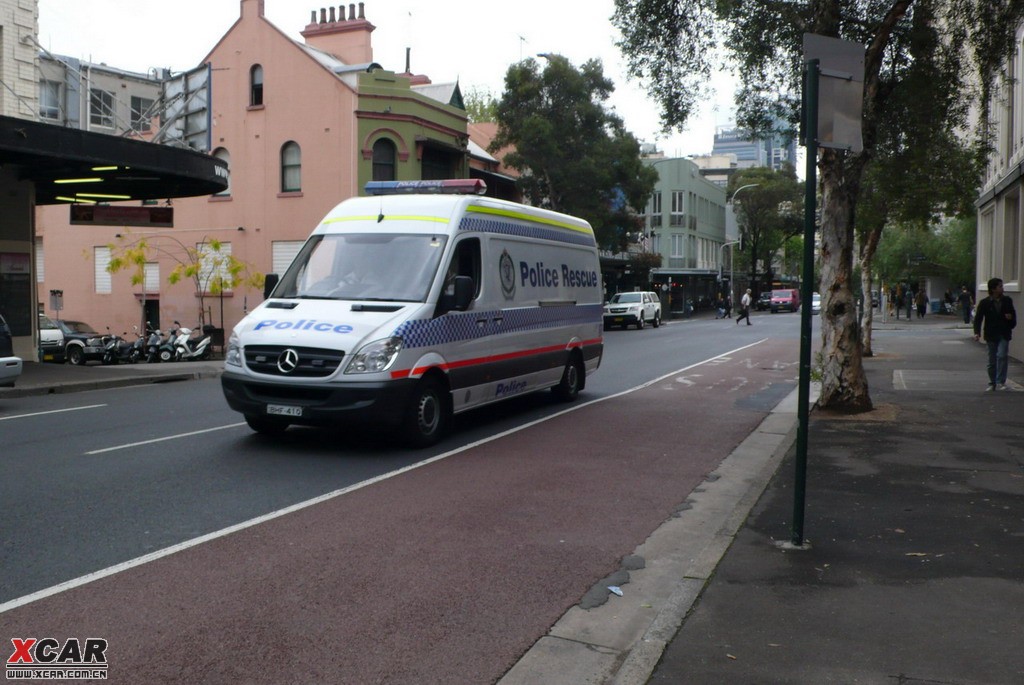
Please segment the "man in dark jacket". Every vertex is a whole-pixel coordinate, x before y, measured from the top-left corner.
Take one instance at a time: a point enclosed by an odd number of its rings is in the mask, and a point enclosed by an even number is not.
[[[1003,294],[1003,280],[998,278],[992,278],[987,282],[989,295],[978,303],[974,321],[974,340],[980,340],[982,329],[988,348],[988,361],[989,391],[1006,390],[1006,383],[1008,364],[1008,348],[1016,322],[1016,316],[1012,300]]]
[[[964,323],[969,325],[971,322],[971,315],[973,307],[973,298],[966,286],[962,286],[961,292],[958,297],[958,301],[960,305]]]

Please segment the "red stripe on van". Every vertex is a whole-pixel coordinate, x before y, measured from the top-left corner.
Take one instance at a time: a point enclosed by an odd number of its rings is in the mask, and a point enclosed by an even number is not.
[[[479,358],[463,360],[446,364],[439,365],[436,367],[446,371],[452,369],[461,368],[504,361],[557,351],[565,349],[564,344],[514,352],[498,355],[491,355]],[[421,375],[433,367],[425,366],[411,369],[395,370],[391,372],[392,379],[398,379]],[[570,343],[568,347],[572,349],[603,343],[603,337],[589,340]]]

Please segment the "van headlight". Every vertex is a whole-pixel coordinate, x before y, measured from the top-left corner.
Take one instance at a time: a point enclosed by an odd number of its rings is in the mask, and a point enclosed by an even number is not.
[[[402,337],[392,337],[368,343],[352,355],[345,370],[345,374],[375,373],[387,370],[394,362],[403,346]]]
[[[240,366],[242,365],[241,354],[241,348],[238,335],[233,331],[229,339],[227,346],[225,358],[225,363],[229,365]]]

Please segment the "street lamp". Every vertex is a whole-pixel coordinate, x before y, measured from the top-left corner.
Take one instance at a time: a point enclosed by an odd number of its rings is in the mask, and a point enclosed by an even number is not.
[[[734,251],[731,247],[741,242],[739,239],[735,241],[727,242],[722,245],[720,260],[724,260],[724,247],[730,247],[730,295],[735,303],[735,291],[733,275],[734,275]],[[734,191],[731,199],[728,203],[732,209],[733,217],[735,213],[734,205],[736,197],[740,192],[748,188],[760,186],[760,183],[752,183],[741,186]],[[737,222],[737,235],[739,236],[741,233]]]

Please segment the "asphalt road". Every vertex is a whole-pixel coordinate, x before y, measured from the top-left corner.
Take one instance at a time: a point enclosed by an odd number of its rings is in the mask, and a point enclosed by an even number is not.
[[[605,360],[573,412],[541,393],[462,416],[452,437],[431,451],[413,452],[393,446],[385,436],[307,429],[291,430],[279,441],[256,436],[224,405],[217,382],[207,381],[22,399],[0,404],[0,426],[4,431],[0,579],[0,630],[8,634],[108,635],[121,665],[110,673],[115,682],[166,681],[485,682],[495,680],[573,603],[660,523],[795,383],[798,315],[761,315],[751,327],[711,320],[686,321],[654,329],[607,332]],[[109,575],[57,593],[52,586],[91,574]],[[327,495],[327,499],[281,516],[273,513]],[[254,640],[266,653],[236,659]],[[141,565],[137,559],[152,552],[158,559]],[[176,545],[183,549],[167,557],[160,551]],[[201,638],[218,635],[217,648]],[[544,418],[543,423],[501,435]]]

